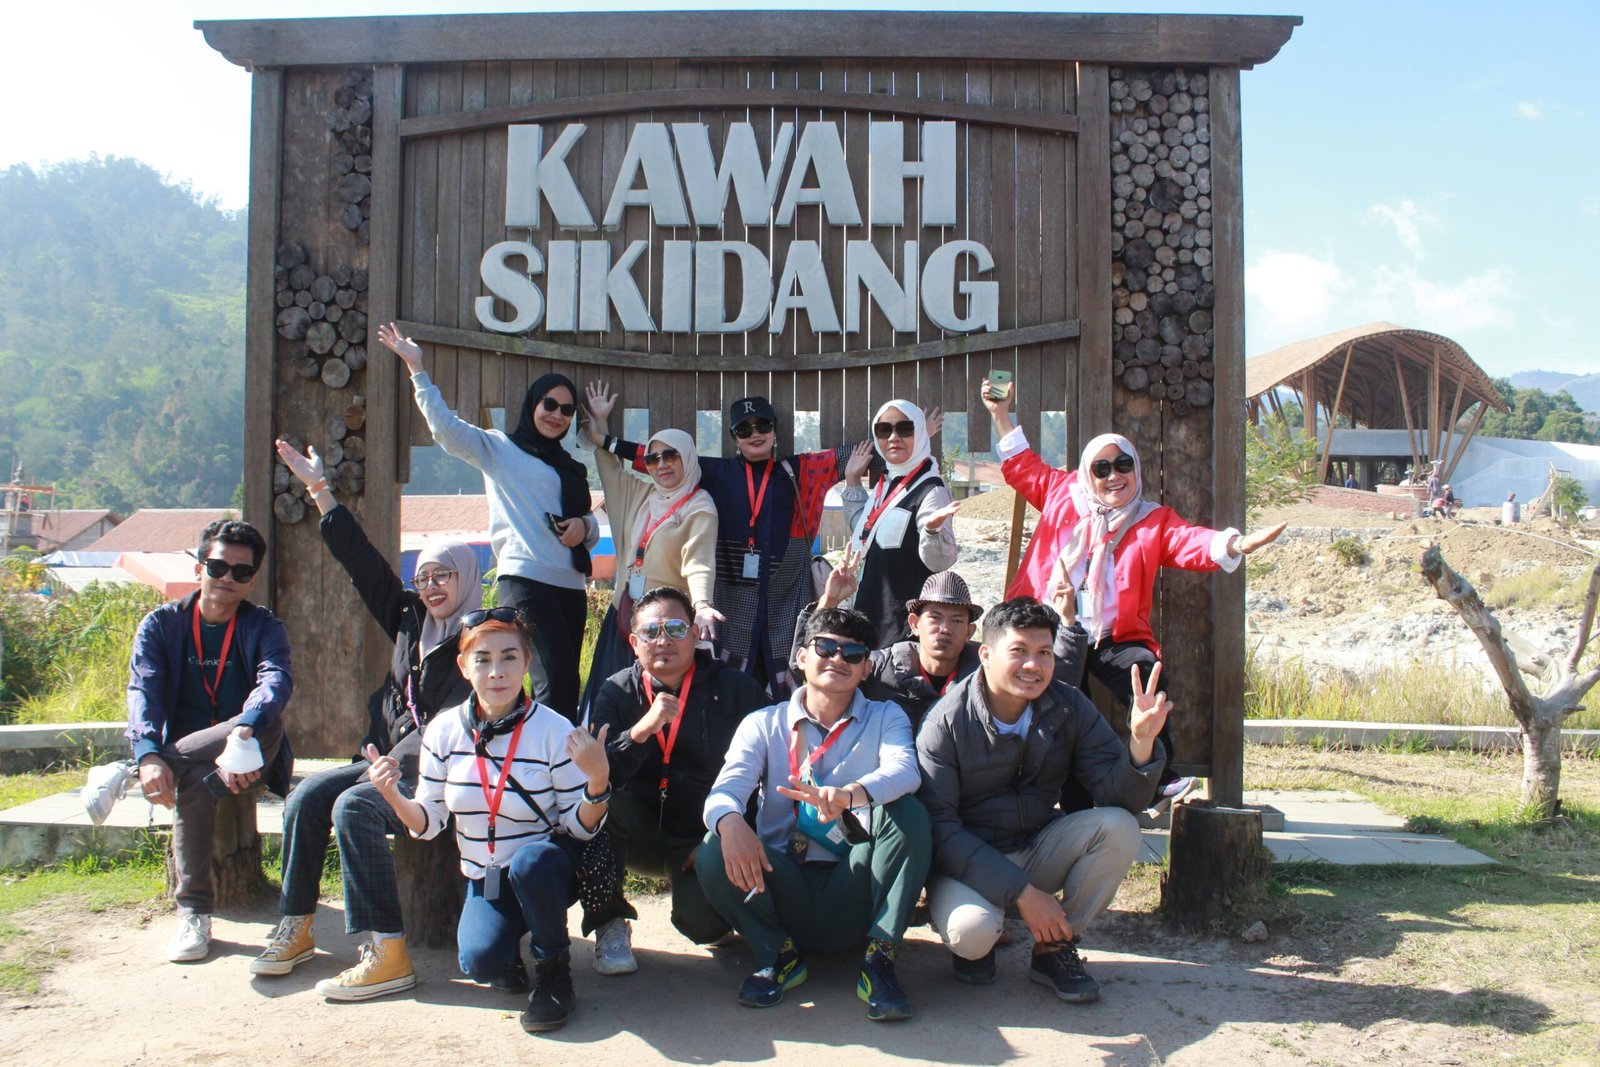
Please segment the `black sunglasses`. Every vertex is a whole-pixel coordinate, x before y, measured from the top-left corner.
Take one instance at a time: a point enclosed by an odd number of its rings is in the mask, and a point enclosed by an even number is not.
[[[539,399],[540,406],[547,412],[559,411],[562,416],[570,418],[576,413],[576,403],[560,403],[551,396],[546,396]]]
[[[514,608],[503,606],[474,610],[463,615],[461,620],[463,630],[473,629],[492,619],[499,622],[514,623],[522,627],[526,625],[520,612]]]
[[[1113,460],[1097,460],[1091,463],[1090,470],[1093,476],[1100,479],[1108,478],[1113,469],[1120,474],[1128,474],[1134,470],[1135,460],[1130,456],[1122,452]]]
[[[249,582],[257,572],[258,567],[247,564],[228,564],[225,560],[218,558],[208,558],[201,561],[207,575],[214,579],[222,578],[226,574],[231,573],[233,580],[240,583]]]
[[[763,435],[772,433],[776,427],[774,421],[767,419],[758,419],[753,421],[742,422],[732,429],[732,435],[742,440],[757,434]]]
[[[663,635],[672,640],[681,640],[688,636],[690,629],[690,624],[686,621],[678,619],[646,623],[633,632],[643,640],[652,641],[660,639]]]
[[[826,636],[813,637],[811,642],[812,648],[818,656],[824,659],[840,656],[846,664],[855,665],[860,664],[868,654],[867,645],[857,642],[842,642]]]
[[[643,461],[646,467],[653,467],[665,462],[678,460],[681,454],[677,449],[667,448],[657,452],[646,453],[643,457]]]
[[[886,440],[893,436],[897,436],[908,440],[913,439],[916,431],[915,424],[910,420],[902,420],[894,423],[882,422],[875,423],[873,427],[874,436],[880,440]]]

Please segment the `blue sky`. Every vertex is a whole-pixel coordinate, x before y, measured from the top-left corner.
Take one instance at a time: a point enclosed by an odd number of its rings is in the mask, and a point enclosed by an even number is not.
[[[1247,346],[1252,355],[1295,340],[1379,318],[1451,336],[1494,376],[1535,368],[1600,373],[1600,348],[1583,309],[1596,306],[1590,251],[1600,238],[1600,139],[1590,83],[1600,43],[1600,3],[1371,2],[1367,0],[1128,4],[1103,2],[1012,4],[1013,10],[1213,12],[1302,15],[1305,21],[1276,59],[1243,77],[1246,200]],[[371,0],[214,2],[122,1],[31,5],[6,12],[10,54],[0,70],[0,97],[6,101],[0,164],[53,162],[99,154],[135,156],[230,207],[243,206],[247,179],[248,76],[205,46],[194,19],[527,10],[524,3]],[[545,10],[752,7],[759,4],[633,3],[540,5]],[[790,2],[791,7],[867,6],[888,9],[972,9],[975,4],[837,4]]]

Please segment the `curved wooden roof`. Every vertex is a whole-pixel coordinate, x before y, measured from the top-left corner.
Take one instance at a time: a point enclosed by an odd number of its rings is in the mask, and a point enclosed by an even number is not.
[[[1439,370],[1439,393],[1445,405],[1463,413],[1479,400],[1494,410],[1509,410],[1488,375],[1472,361],[1460,344],[1442,335],[1380,321],[1300,341],[1246,360],[1247,397],[1253,399],[1280,385],[1304,391],[1305,373],[1313,374],[1318,404],[1329,408],[1338,400],[1339,413],[1349,418],[1352,424],[1376,428],[1408,428],[1403,402],[1412,409],[1411,423],[1422,426],[1435,363]],[[1343,398],[1339,398],[1341,379],[1344,383]],[[1451,403],[1459,391],[1459,406]]]

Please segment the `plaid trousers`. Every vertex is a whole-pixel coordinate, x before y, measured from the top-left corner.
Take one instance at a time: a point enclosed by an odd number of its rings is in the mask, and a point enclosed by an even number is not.
[[[365,760],[312,775],[291,792],[284,809],[283,866],[280,912],[285,915],[309,915],[315,910],[331,832],[337,834],[343,877],[347,932],[401,933],[403,929],[395,866],[386,835],[407,832],[396,814],[366,777]],[[417,763],[415,756],[401,759],[401,793],[412,797],[416,785]]]

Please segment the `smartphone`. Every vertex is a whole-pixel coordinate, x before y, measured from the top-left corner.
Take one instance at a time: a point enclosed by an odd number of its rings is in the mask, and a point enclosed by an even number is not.
[[[1011,371],[1000,369],[992,369],[988,375],[989,386],[986,392],[986,398],[994,400],[1007,399],[1011,394],[1013,375]]]
[[[545,521],[549,530],[559,538],[561,531],[558,524],[561,520],[557,516],[547,512],[545,515]]]
[[[838,819],[840,827],[846,842],[852,845],[870,842],[873,838],[852,811],[846,809],[840,813]]]
[[[215,798],[222,799],[233,795],[231,789],[223,781],[218,771],[214,771],[202,778],[202,783]]]

